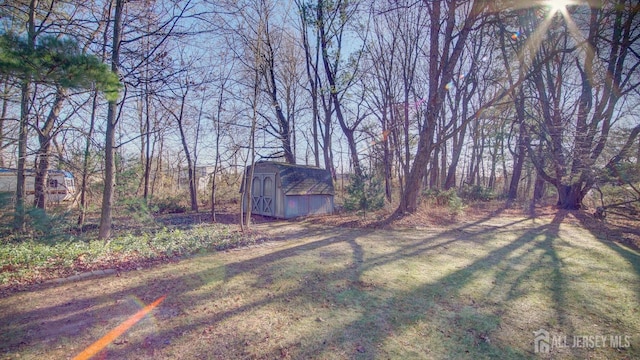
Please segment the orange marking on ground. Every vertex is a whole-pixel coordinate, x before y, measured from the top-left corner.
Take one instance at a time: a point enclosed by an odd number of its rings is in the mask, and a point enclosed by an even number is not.
[[[98,353],[119,336],[125,332],[161,303],[166,297],[166,295],[164,295],[142,309],[105,335],[100,339],[88,347],[74,358],[72,360],[85,360],[89,359]]]

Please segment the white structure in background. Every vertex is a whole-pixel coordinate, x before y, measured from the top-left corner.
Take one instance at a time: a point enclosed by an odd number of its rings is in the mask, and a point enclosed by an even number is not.
[[[74,178],[71,172],[61,170],[48,170],[47,199],[48,202],[55,202],[72,201],[76,192]],[[0,193],[15,193],[17,181],[17,169],[0,168]],[[26,200],[27,204],[33,204],[35,197],[35,170],[27,170],[25,174],[26,176]]]
[[[214,172],[214,166],[196,166],[195,174],[197,185],[198,192],[204,193],[209,190],[210,183]],[[188,170],[186,169],[180,169],[179,173],[178,184],[178,188],[180,189],[184,188],[188,189],[189,185]]]

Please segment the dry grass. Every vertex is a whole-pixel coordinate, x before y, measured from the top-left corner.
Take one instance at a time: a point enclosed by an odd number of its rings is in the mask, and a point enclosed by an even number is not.
[[[502,214],[478,219],[459,219],[455,225],[427,226],[403,230],[333,227],[309,223],[273,222],[256,226],[262,231],[270,233],[275,241],[248,248],[200,256],[150,269],[68,283],[44,285],[0,299],[0,354],[6,358],[70,358],[145,305],[165,294],[167,298],[154,312],[105,349],[97,358],[132,359],[256,358],[261,359],[368,359],[379,358],[484,359],[561,358],[628,359],[640,357],[640,253],[622,244],[599,238],[582,224],[585,220],[563,211],[535,218]],[[555,348],[547,355],[534,354],[533,331],[543,328],[555,336],[566,336],[570,346],[574,335],[630,336],[630,348]]]

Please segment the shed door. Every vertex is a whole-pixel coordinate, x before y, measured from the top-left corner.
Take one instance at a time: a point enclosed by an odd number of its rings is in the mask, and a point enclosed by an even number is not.
[[[274,205],[275,183],[274,179],[275,175],[271,174],[255,174],[253,179],[252,190],[252,213],[263,215],[273,216],[274,212]]]
[[[252,196],[252,213],[257,214],[261,214],[262,204],[261,205],[262,195],[262,180],[260,175],[254,175],[252,183],[252,188],[251,192]]]

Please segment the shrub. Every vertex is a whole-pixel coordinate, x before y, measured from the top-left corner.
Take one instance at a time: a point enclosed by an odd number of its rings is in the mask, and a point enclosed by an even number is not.
[[[350,182],[346,188],[347,194],[344,204],[345,211],[357,211],[362,212],[363,216],[366,216],[366,212],[378,210],[384,206],[384,192],[380,180],[372,175],[364,173],[361,177],[354,175],[351,178]]]
[[[175,196],[173,197],[168,197],[160,199],[154,199],[151,201],[153,212],[163,214],[178,213],[183,213],[187,212],[187,206],[180,197]]]
[[[437,205],[442,206],[447,206],[451,214],[456,216],[461,214],[464,210],[465,206],[462,199],[458,195],[457,190],[453,188],[448,190],[428,189],[423,192],[423,196],[430,201],[434,201]]]
[[[127,215],[135,220],[140,223],[148,223],[153,221],[150,208],[144,198],[128,198],[120,201],[119,200],[119,204],[124,210]]]
[[[464,185],[458,192],[459,196],[464,199],[468,201],[490,201],[496,199],[496,194],[494,193],[493,189],[486,187],[478,185]]]

